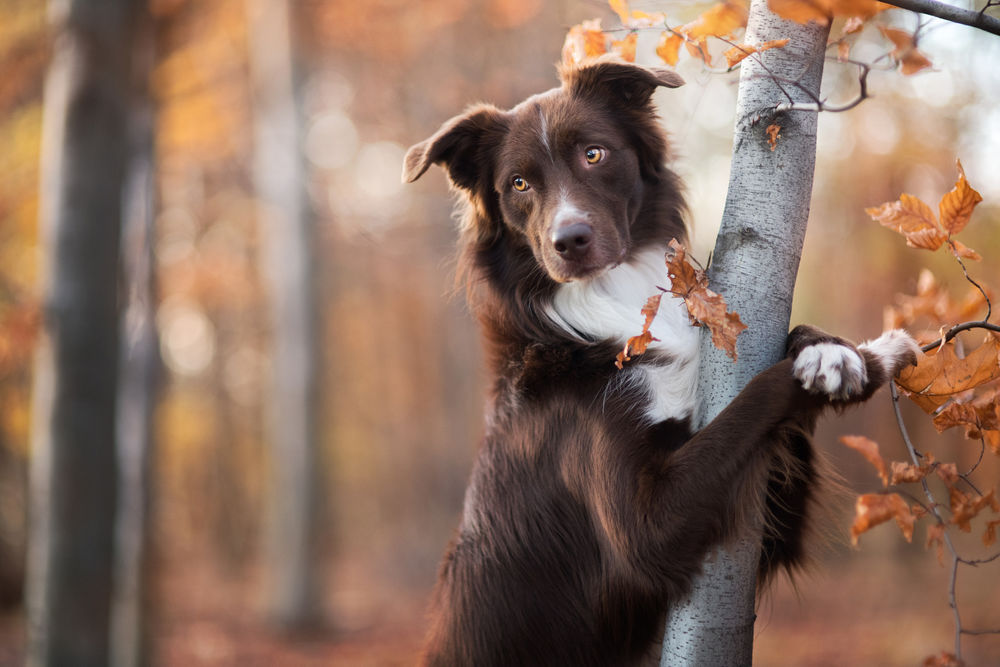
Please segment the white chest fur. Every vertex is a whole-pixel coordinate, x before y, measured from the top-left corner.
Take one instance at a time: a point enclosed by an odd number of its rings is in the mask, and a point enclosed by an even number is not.
[[[659,293],[658,286],[668,288],[670,283],[665,264],[665,249],[645,250],[634,258],[594,278],[561,285],[546,313],[557,325],[581,339],[611,339],[623,345],[627,338],[641,333],[643,321],[641,309],[649,297]],[[665,295],[650,330],[657,340],[652,342],[647,353],[656,358],[647,363],[634,364],[621,371],[620,381],[608,390],[641,383],[650,398],[644,415],[653,422],[690,417],[695,408],[699,353],[699,329],[690,325],[686,310],[680,300]]]

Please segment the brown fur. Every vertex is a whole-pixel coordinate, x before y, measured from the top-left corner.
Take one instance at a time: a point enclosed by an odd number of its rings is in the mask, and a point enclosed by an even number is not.
[[[480,105],[449,121],[434,136],[409,150],[403,177],[412,182],[436,162],[468,200],[461,238],[461,261],[471,304],[482,322],[494,380],[485,437],[471,475],[462,522],[444,557],[432,602],[431,625],[423,660],[427,665],[627,665],[641,662],[658,640],[667,608],[686,594],[707,553],[736,534],[746,508],[763,506],[767,518],[761,561],[762,576],[802,561],[803,537],[817,479],[815,456],[808,439],[817,417],[832,399],[806,391],[793,374],[793,359],[806,347],[822,341],[854,346],[807,327],[791,332],[788,358],[758,375],[716,419],[695,434],[686,418],[651,423],[644,416],[645,388],[625,382],[612,363],[622,341],[572,335],[545,314],[560,283],[587,279],[644,249],[664,247],[671,237],[685,238],[679,178],[666,167],[667,143],[649,99],[656,86],[679,86],[677,74],[603,59],[561,72],[563,85],[506,111]],[[864,400],[896,370],[866,351],[867,381],[843,404]],[[561,227],[571,223],[590,230],[584,249],[568,254],[552,249]],[[590,144],[608,149],[596,167],[583,159]],[[559,208],[568,191],[581,214],[572,216]],[[649,352],[632,364],[661,364],[665,359]],[[531,185],[525,193],[511,186],[518,176]]]

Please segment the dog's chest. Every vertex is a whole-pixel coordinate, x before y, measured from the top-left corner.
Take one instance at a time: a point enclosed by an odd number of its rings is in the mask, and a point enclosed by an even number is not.
[[[582,339],[611,340],[623,345],[628,338],[641,333],[644,317],[640,310],[650,296],[660,293],[659,287],[670,287],[662,249],[644,251],[631,261],[620,265],[593,279],[561,285],[546,313],[561,328]],[[638,391],[646,397],[645,416],[654,423],[669,419],[681,420],[692,416],[695,408],[699,353],[699,329],[691,325],[682,302],[665,294],[650,330],[656,340],[651,342],[645,356],[634,361],[613,377],[606,391]]]

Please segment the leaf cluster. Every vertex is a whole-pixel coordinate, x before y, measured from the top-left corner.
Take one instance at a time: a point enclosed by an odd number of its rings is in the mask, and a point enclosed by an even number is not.
[[[841,442],[862,455],[873,467],[882,481],[883,491],[859,495],[850,534],[855,545],[862,534],[889,520],[896,520],[905,539],[911,542],[916,522],[927,517],[925,548],[933,547],[942,566],[946,550],[951,556],[950,598],[955,617],[956,652],[928,657],[924,665],[961,664],[961,635],[974,632],[963,627],[954,598],[958,565],[976,565],[1000,559],[1000,552],[977,561],[959,555],[948,531],[972,532],[977,518],[984,548],[995,547],[1000,519],[1000,502],[993,487],[981,491],[981,482],[973,479],[987,448],[1000,457],[1000,328],[989,321],[991,313],[990,290],[970,277],[963,260],[980,260],[979,254],[953,238],[967,226],[982,196],[969,184],[960,162],[956,162],[959,176],[953,188],[940,199],[937,216],[926,202],[904,192],[898,200],[865,210],[873,220],[903,236],[910,247],[932,251],[947,246],[972,288],[962,300],[956,302],[928,270],[921,271],[916,295],[897,295],[896,304],[885,309],[886,328],[924,326],[918,337],[936,339],[926,343],[916,365],[900,372],[891,388],[895,414],[910,462],[896,461],[886,462],[877,443],[863,436],[844,436]],[[938,432],[960,427],[966,439],[979,445],[979,459],[970,469],[961,472],[956,463],[938,461],[930,451],[919,451],[913,444],[897,403],[901,392],[930,416]],[[948,501],[939,501],[929,481],[934,476],[944,485]],[[959,335],[974,330],[985,330],[985,338],[970,341]],[[910,492],[910,485],[919,485],[918,492]],[[985,310],[983,318],[969,320]],[[1000,630],[974,631],[976,635]]]
[[[728,354],[734,361],[737,357],[736,342],[739,335],[747,328],[737,313],[730,311],[723,297],[709,288],[708,277],[704,270],[692,264],[687,258],[685,248],[675,239],[671,239],[666,260],[667,273],[670,280],[670,288],[661,290],[683,300],[687,310],[690,322],[694,326],[705,326],[711,333],[713,344]],[[616,366],[620,369],[634,355],[642,354],[655,339],[650,330],[661,303],[662,293],[650,296],[641,312],[645,318],[641,333],[628,339],[623,349],[616,358]]]

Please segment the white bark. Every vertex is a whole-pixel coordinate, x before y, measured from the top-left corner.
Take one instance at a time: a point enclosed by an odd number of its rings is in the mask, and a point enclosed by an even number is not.
[[[811,24],[804,26],[779,19],[768,11],[766,0],[753,0],[745,40],[749,45],[788,37],[791,41],[787,47],[761,53],[766,71],[755,56],[742,61],[730,182],[724,214],[709,273],[712,288],[723,295],[749,328],[738,339],[739,362],[735,363],[711,345],[709,336],[703,335],[699,424],[708,423],[733,399],[751,378],[782,358],[789,322],[793,291],[808,216],[815,159],[817,113],[791,112],[774,117],[767,111],[790,97],[796,101],[812,101],[805,93],[788,84],[778,85],[770,76],[797,81],[818,96],[828,29]],[[689,599],[673,608],[665,632],[661,665],[699,667],[749,665],[751,661],[760,528],[751,525],[738,543],[708,559]],[[771,152],[765,130],[772,122],[782,127],[775,151]]]
[[[315,560],[318,534],[319,380],[322,370],[318,341],[319,330],[314,257],[316,250],[314,222],[305,188],[306,173],[301,148],[302,131],[290,17],[291,4],[286,0],[255,0],[250,2],[252,74],[255,88],[255,182],[272,311],[272,392],[269,402],[272,483],[267,532],[268,572],[272,580],[267,600],[273,620],[284,627],[309,625],[319,619],[321,590]]]

